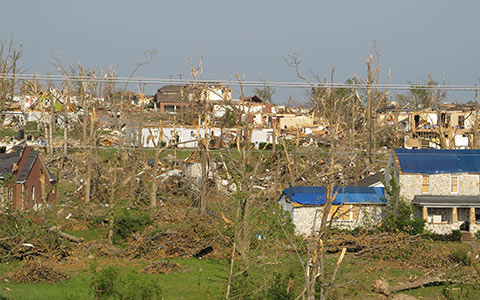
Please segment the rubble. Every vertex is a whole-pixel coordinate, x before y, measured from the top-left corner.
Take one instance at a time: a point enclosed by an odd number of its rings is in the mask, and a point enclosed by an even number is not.
[[[167,274],[174,273],[179,271],[181,267],[178,263],[170,263],[168,260],[164,260],[160,262],[155,262],[150,264],[146,267],[140,271],[141,273],[154,274]]]
[[[344,233],[340,233],[334,235],[327,245],[327,252],[332,253],[340,252],[343,247],[346,247],[348,252],[353,253],[356,257],[377,258],[388,260],[394,260],[402,264],[414,266],[418,268],[422,267],[427,269],[451,266],[452,262],[449,248],[437,248],[433,249],[431,241],[426,240],[419,236],[413,236],[401,233],[384,233],[355,235]]]
[[[17,283],[30,283],[45,282],[52,283],[63,280],[68,279],[67,275],[49,266],[42,262],[38,261],[26,261],[21,267],[14,272],[9,274],[8,279]]]

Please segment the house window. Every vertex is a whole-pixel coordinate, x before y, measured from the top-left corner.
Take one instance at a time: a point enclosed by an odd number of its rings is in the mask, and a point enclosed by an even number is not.
[[[464,127],[465,121],[464,116],[460,115],[459,117],[458,115],[458,126],[460,129],[464,129]]]
[[[452,176],[451,179],[451,193],[458,193],[458,176]]]
[[[32,189],[32,200],[34,203],[35,199],[35,186],[33,186]]]
[[[428,193],[429,191],[429,176],[423,176],[422,179],[422,193]]]
[[[350,205],[343,205],[337,206],[335,205],[331,207],[330,213],[328,217],[329,220],[333,217],[335,221],[351,221],[355,220],[354,206]]]

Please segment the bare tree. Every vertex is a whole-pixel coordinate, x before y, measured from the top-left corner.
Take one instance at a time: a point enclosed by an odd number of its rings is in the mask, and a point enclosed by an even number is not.
[[[20,60],[24,51],[20,48],[17,48],[12,38],[11,37],[10,41],[0,41],[0,73],[6,75],[0,76],[0,111],[4,112],[5,108],[6,101],[13,101],[15,93],[15,87],[17,83],[16,75],[22,72]],[[0,115],[0,120],[2,117]]]

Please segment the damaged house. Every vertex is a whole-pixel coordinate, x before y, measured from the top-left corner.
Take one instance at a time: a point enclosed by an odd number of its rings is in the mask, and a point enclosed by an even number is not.
[[[49,172],[40,155],[39,151],[35,151],[29,147],[15,146],[8,152],[4,153],[0,153],[0,207],[4,209],[9,208],[17,209],[23,211],[34,210],[39,208],[46,203],[57,201],[57,194],[55,185],[56,179],[54,175]]]
[[[332,195],[335,197],[327,219],[332,221],[332,226],[337,228],[346,229],[352,229],[364,226],[374,226],[379,224],[385,215],[386,201],[384,197],[384,187],[364,187],[347,186],[345,187],[335,187]],[[303,235],[310,235],[312,231],[320,228],[321,219],[327,196],[326,187],[314,186],[294,186],[284,190],[279,200],[281,207],[290,213],[292,221],[295,225],[295,233]]]
[[[415,213],[426,221],[425,229],[438,234],[447,234],[454,230],[462,230],[474,233],[480,229],[480,150],[465,149],[457,150],[425,149],[394,149],[386,173],[386,183],[390,180],[392,174],[396,177],[400,190],[400,198],[412,203],[415,209]]]

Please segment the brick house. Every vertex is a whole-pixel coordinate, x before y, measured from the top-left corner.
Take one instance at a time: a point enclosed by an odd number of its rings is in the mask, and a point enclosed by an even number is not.
[[[57,193],[55,185],[56,179],[54,175],[49,172],[41,157],[39,151],[35,151],[29,147],[14,146],[8,153],[0,153],[0,178],[1,182],[0,189],[0,207],[4,209],[8,207],[24,211],[35,210],[47,203],[53,202],[57,200]]]
[[[444,234],[449,233],[453,230],[464,230],[473,233],[480,229],[480,150],[467,149],[457,150],[431,149],[394,149],[384,176],[388,184],[392,174],[395,176],[400,188],[400,197],[414,206],[416,215],[424,218],[426,222],[426,229],[437,234]]]

